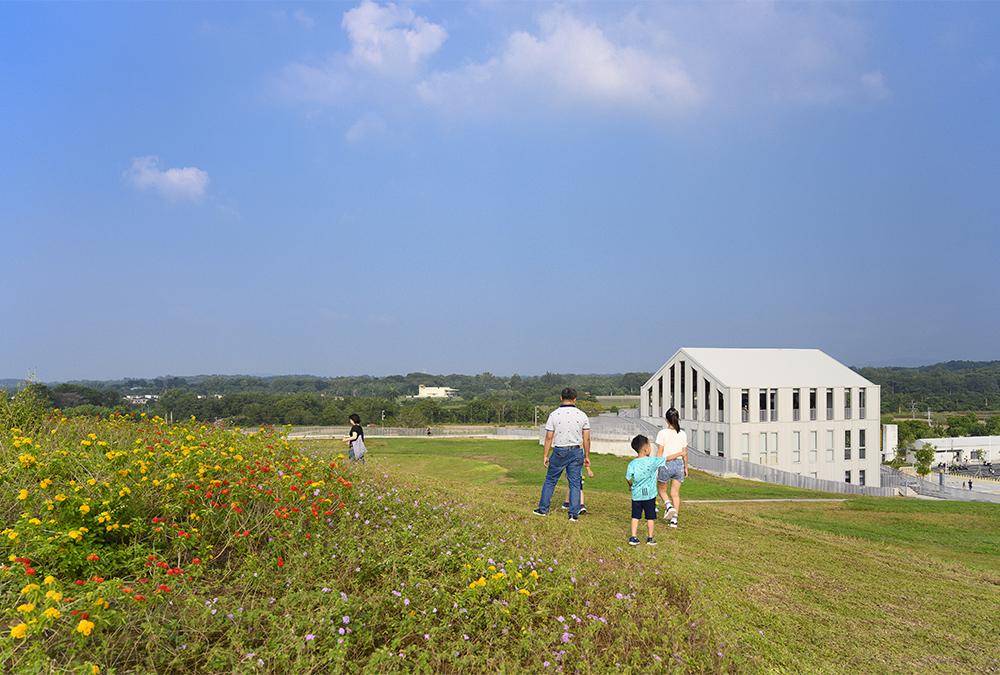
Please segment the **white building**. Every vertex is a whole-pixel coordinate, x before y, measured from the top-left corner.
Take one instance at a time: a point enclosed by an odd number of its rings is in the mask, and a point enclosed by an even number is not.
[[[895,458],[898,447],[898,425],[894,424],[886,424],[882,426],[882,458],[883,462],[887,462],[891,461]]]
[[[651,422],[662,425],[664,412],[671,407],[678,408],[691,451],[761,463],[786,471],[817,478],[873,486],[880,485],[880,388],[818,349],[751,349],[681,348],[642,386],[641,415]]]
[[[417,398],[447,398],[457,395],[457,390],[449,387],[441,387],[427,386],[422,384],[418,386],[418,391]]]
[[[916,440],[913,447],[919,448],[928,443],[935,447],[935,464],[940,463],[980,464],[986,462],[1000,462],[1000,436],[970,436],[968,437],[924,438]],[[912,451],[907,455],[912,458]]]

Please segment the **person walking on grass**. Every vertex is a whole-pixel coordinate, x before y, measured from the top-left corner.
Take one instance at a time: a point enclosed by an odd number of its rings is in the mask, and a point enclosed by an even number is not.
[[[351,425],[348,436],[344,440],[349,448],[348,455],[351,461],[359,461],[364,462],[364,457],[367,451],[364,441],[364,432],[359,415],[352,413],[349,417],[349,421]]]
[[[672,406],[665,414],[666,426],[657,433],[655,443],[657,447],[656,456],[664,459],[666,464],[658,469],[657,481],[659,495],[664,504],[664,516],[671,528],[677,528],[680,505],[680,485],[688,474],[688,453],[686,433],[679,428],[679,412]]]
[[[590,463],[590,421],[586,414],[576,407],[577,394],[574,389],[567,387],[561,391],[561,405],[549,415],[545,428],[546,432],[543,449],[543,463],[547,470],[538,507],[532,512],[537,516],[548,516],[551,499],[562,474],[565,469],[570,486],[569,503],[569,522],[578,522],[581,503],[582,471],[585,466],[589,469]]]
[[[640,543],[637,535],[639,520],[644,516],[647,523],[647,532],[646,545],[656,545],[653,535],[656,515],[657,473],[665,464],[664,457],[651,457],[651,445],[647,436],[639,434],[632,439],[631,446],[638,456],[629,462],[625,477],[631,491],[631,535],[628,541],[629,545],[636,546]]]

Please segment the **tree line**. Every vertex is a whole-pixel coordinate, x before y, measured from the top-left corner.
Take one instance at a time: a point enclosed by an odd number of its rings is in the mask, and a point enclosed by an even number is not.
[[[977,362],[973,361],[952,361],[933,365],[915,368],[881,367],[856,369],[863,376],[881,386],[882,412],[908,411],[914,403],[917,410],[956,411],[979,411],[1000,409],[1000,361]]]

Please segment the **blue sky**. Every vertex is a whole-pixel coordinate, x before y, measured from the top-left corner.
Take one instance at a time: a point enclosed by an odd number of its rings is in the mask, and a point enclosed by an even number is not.
[[[816,346],[851,364],[920,364],[939,360],[1000,358],[1000,5],[994,3],[706,4],[366,3],[0,4],[0,223],[3,252],[0,376],[60,379],[203,373],[606,372],[654,369],[679,346]]]

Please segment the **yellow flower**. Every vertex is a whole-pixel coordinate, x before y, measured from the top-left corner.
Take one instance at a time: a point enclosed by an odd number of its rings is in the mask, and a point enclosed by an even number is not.
[[[94,603],[94,605],[105,609],[109,607],[109,602],[106,600],[102,598],[98,598]]]
[[[61,502],[67,499],[66,495],[61,493],[57,494],[54,498],[56,501]]]
[[[55,602],[60,602],[63,596],[60,591],[50,590],[46,592],[45,597]]]
[[[22,639],[26,636],[28,628],[26,624],[22,623],[16,625],[10,629],[10,637],[17,639]]]
[[[50,607],[43,611],[43,615],[47,618],[53,620],[60,618],[61,612],[53,607]]]
[[[535,579],[538,579],[539,575],[537,571],[536,570],[532,570],[529,575],[530,576]]]
[[[68,532],[68,536],[72,539],[76,541],[80,541],[82,539],[82,535],[79,531],[75,530],[71,530],[73,531]]]
[[[29,524],[34,525],[36,526],[41,524],[41,520],[37,519],[39,518],[32,518],[28,520]]]
[[[49,585],[53,584],[56,580],[54,576],[50,575],[46,576],[43,582],[45,585]]]
[[[523,588],[518,590],[518,594],[519,593],[526,596],[530,596],[531,592],[526,589]]]
[[[35,583],[29,583],[21,589],[21,594],[27,594],[39,589],[39,585]]]
[[[25,613],[25,614],[33,612],[35,609],[35,605],[32,603],[25,603],[20,605],[16,608],[17,612],[21,613]]]
[[[101,669],[98,665],[92,664],[90,670],[91,675],[97,675],[99,674]]]
[[[39,484],[42,489],[45,489],[51,485],[53,481],[51,479],[47,478],[42,480]]]
[[[18,499],[22,501],[27,499],[29,495],[29,493],[27,489],[21,489],[18,495]]]
[[[79,507],[79,511],[83,514],[88,514],[91,509],[89,505],[87,504],[83,504]]]
[[[87,484],[91,486],[95,485],[97,481],[96,480],[96,479],[91,478],[87,480]]]
[[[94,623],[88,620],[81,620],[76,627],[76,631],[86,636],[90,635],[95,625]]]
[[[86,439],[81,441],[81,445],[85,446],[89,446],[92,445],[92,441]]]

